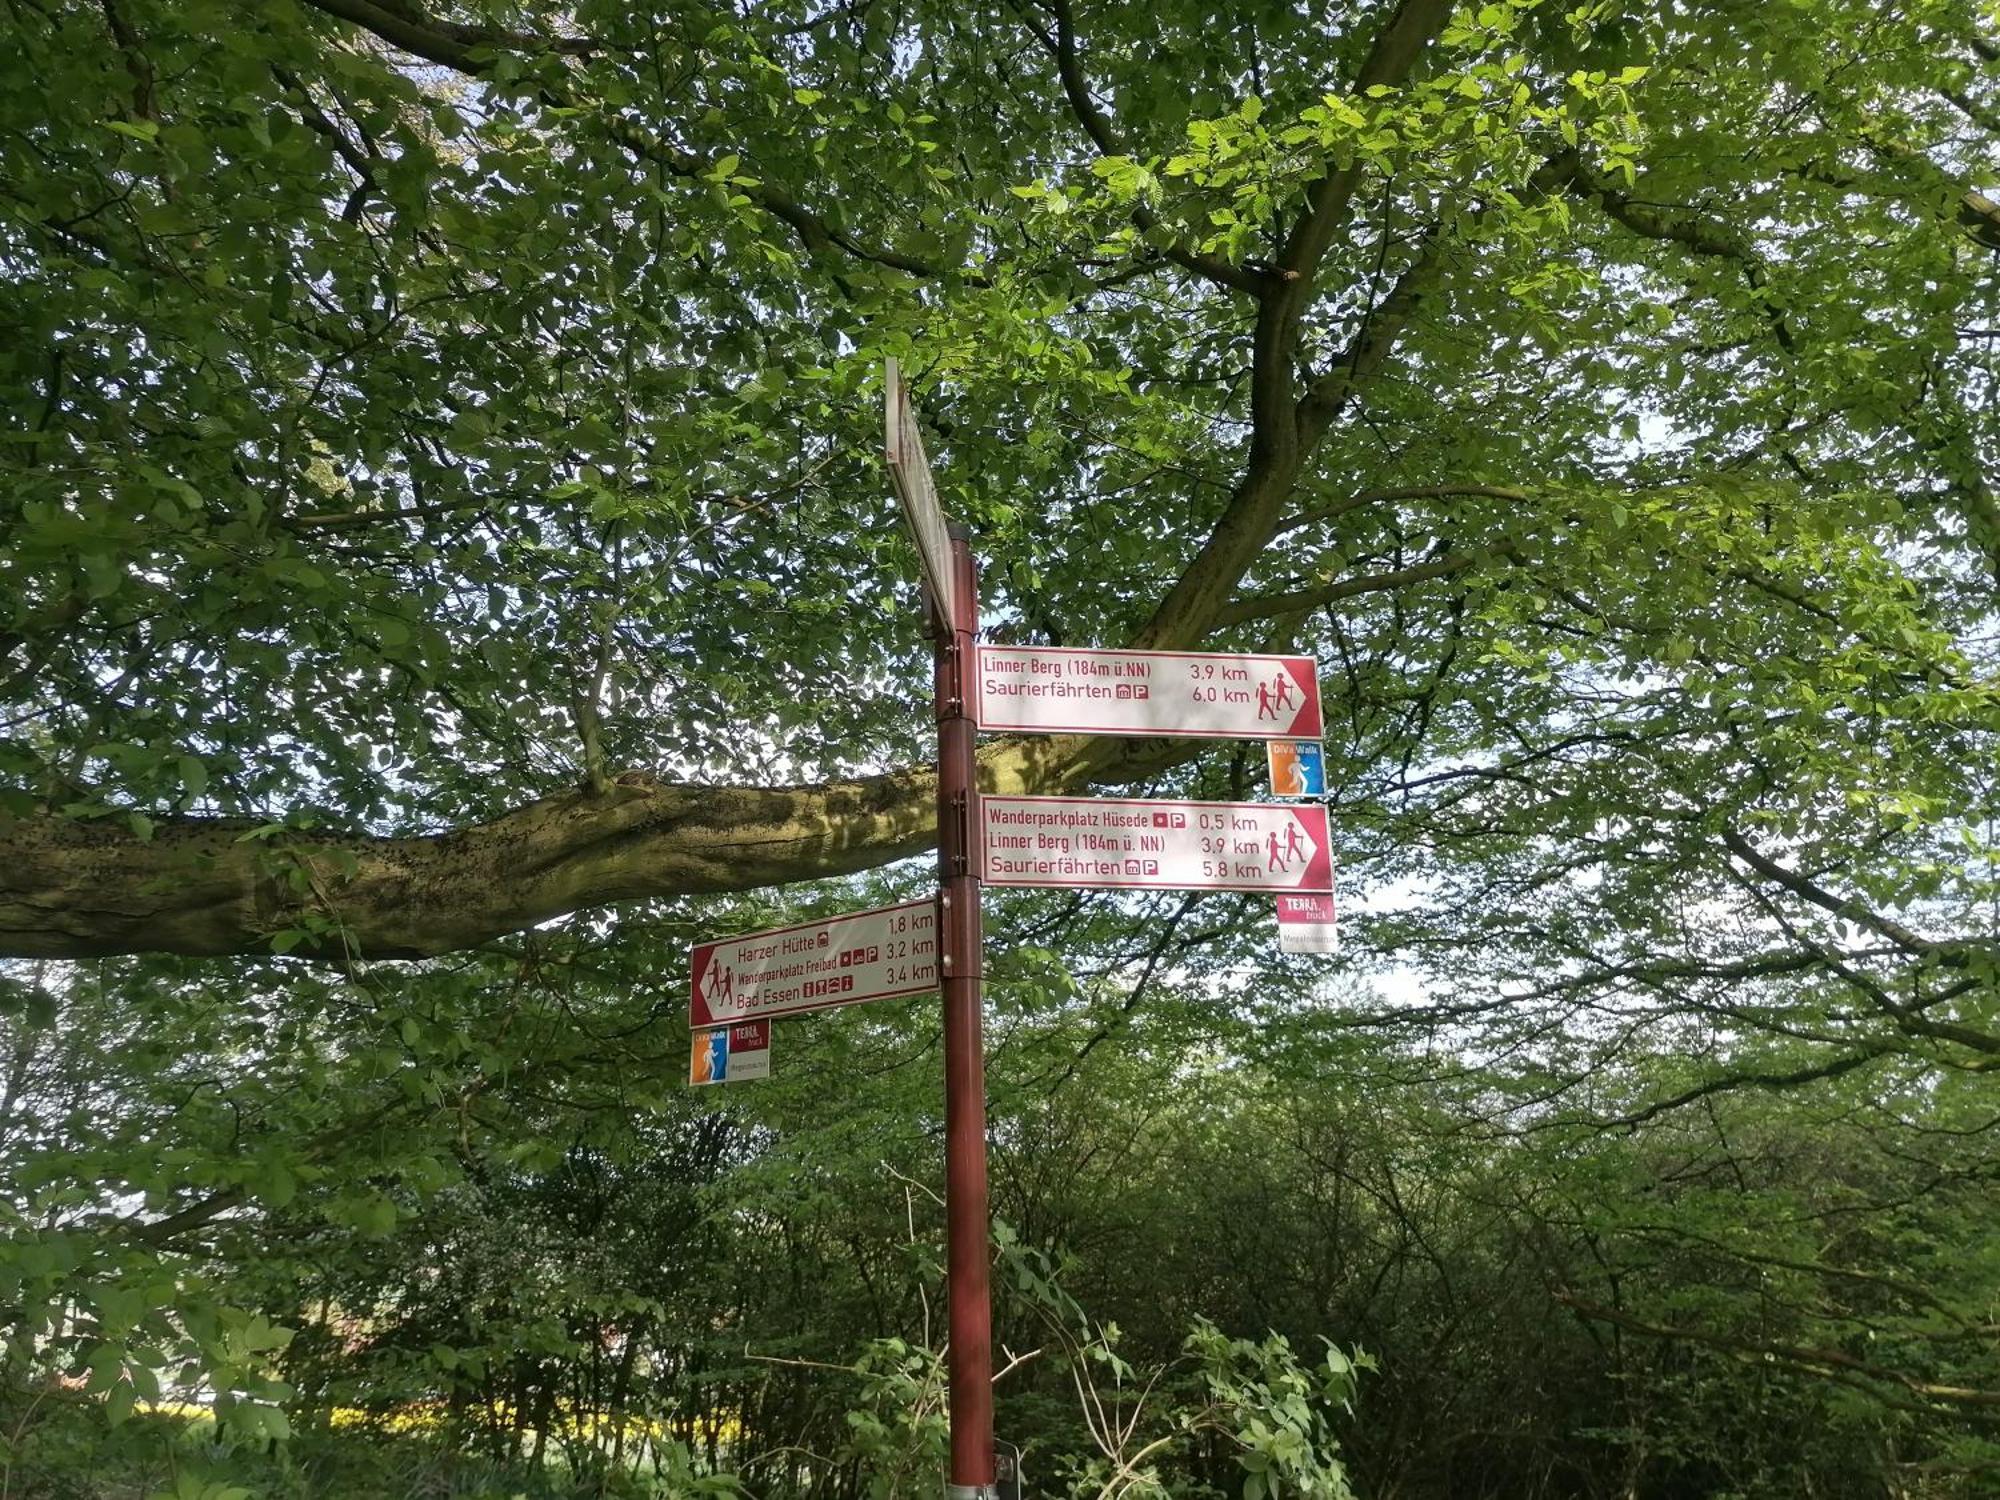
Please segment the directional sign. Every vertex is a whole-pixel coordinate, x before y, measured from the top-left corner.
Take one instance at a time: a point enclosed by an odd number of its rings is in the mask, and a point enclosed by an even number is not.
[[[979,647],[977,718],[981,730],[1241,738],[1317,738],[1323,730],[1316,666],[1310,657],[1002,646]]]
[[[923,574],[942,625],[948,629],[959,618],[957,581],[950,554],[949,533],[896,359],[890,358],[886,370],[886,458],[891,480],[917,549]]]
[[[698,1085],[766,1079],[770,1076],[771,1021],[761,1020],[694,1033],[690,1069],[690,1084]]]
[[[1280,951],[1288,953],[1324,953],[1338,951],[1338,930],[1333,896],[1329,894],[1281,895],[1277,897],[1278,925]]]
[[[1331,892],[1332,861],[1326,809],[1317,806],[995,795],[982,797],[983,879],[992,885],[1106,888],[1217,889]]]
[[[936,990],[936,911],[929,899],[698,945],[691,954],[690,1027],[704,1029],[747,1019],[791,1014]]]
[[[1326,789],[1323,748],[1319,740],[1286,740],[1274,739],[1267,742],[1267,757],[1273,794],[1280,797],[1324,796]]]

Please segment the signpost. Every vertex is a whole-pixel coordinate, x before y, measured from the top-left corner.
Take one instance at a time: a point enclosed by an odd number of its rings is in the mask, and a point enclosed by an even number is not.
[[[944,519],[895,361],[887,369],[887,462],[922,563],[934,628],[934,703],[938,727],[939,943],[945,1062],[949,1459],[945,1500],[996,1500],[989,1275],[990,1235],[987,1195],[982,1023],[982,946],[979,870],[974,841],[976,723],[972,715],[978,611],[975,569],[967,534]]]
[[[945,1500],[999,1500],[993,1420],[982,1020],[980,877],[995,883],[1331,892],[1331,845],[1325,808],[1260,804],[1152,803],[977,795],[974,754],[977,730],[1318,739],[1323,727],[1315,665],[1310,658],[980,646],[976,575],[967,534],[944,518],[895,360],[887,367],[886,454],[888,469],[921,563],[934,631],[934,697],[938,728],[938,967],[944,1012],[947,1238],[949,1459]]]
[[[981,885],[1269,891],[1279,894],[1281,945],[1288,951],[1326,951],[1333,931],[1331,840],[1324,806],[1024,796],[978,796],[974,754],[978,730],[1267,739],[1299,743],[1283,785],[1308,796],[1302,753],[1318,749],[1322,715],[1315,663],[1297,656],[978,645],[977,579],[967,533],[944,516],[895,359],[888,366],[884,457],[920,561],[934,642],[939,893],[936,898],[700,944],[691,959],[692,1083],[768,1076],[770,1018],[938,989],[942,997],[945,1082],[949,1446],[945,1500],[1019,1500],[1019,1449],[995,1465],[982,1004]],[[1272,745],[1274,786],[1281,752]]]
[[[1316,666],[1310,657],[987,645],[979,648],[978,722],[985,731],[1238,738],[1319,738],[1323,729]]]
[[[1196,890],[1240,890],[1331,893],[1332,887],[1331,843],[1325,807],[1276,804],[1011,796],[981,798],[985,881],[991,885]]]
[[[937,988],[937,939],[935,902],[924,900],[696,945],[691,956],[690,1027],[698,1030],[746,1019],[788,1015],[885,998],[931,992]]]

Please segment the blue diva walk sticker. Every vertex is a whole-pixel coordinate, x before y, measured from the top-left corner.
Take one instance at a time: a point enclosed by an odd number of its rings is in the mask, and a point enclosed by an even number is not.
[[[1272,793],[1280,797],[1317,797],[1326,795],[1326,778],[1322,743],[1317,740],[1273,740],[1266,743]]]

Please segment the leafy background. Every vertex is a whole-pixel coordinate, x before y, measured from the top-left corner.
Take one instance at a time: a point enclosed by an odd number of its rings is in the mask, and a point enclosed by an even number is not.
[[[427,836],[636,773],[727,789],[864,776],[926,757],[927,646],[876,448],[883,357],[908,365],[948,506],[976,530],[993,635],[1083,645],[1193,629],[1213,649],[1296,646],[1322,661],[1346,945],[1336,961],[1273,954],[1267,908],[1247,900],[996,894],[989,913],[991,1123],[1006,1434],[1046,1494],[1980,1495],[1995,1475],[1993,587],[2000,537],[1992,496],[1994,17],[1972,3],[1247,7],[487,5],[16,0],[0,48],[0,629],[4,816],[84,840],[68,876],[114,911],[154,897],[120,874],[190,829],[255,855],[278,893],[231,959],[175,957],[172,936],[91,947],[95,910],[8,900],[0,1037],[0,1304],[8,1309],[1,1482],[8,1494],[917,1493],[937,1482],[938,1020],[922,1002],[784,1023],[772,1082],[717,1098],[681,1085],[688,942],[922,891],[924,864],[725,897],[664,888],[417,963],[324,948],[359,840]],[[1254,757],[1219,749],[1118,772],[1166,795],[1258,795]],[[1249,494],[1269,523],[1197,616],[1167,611]],[[1290,237],[1334,181],[1349,195],[1316,263],[1286,282]],[[1422,55],[1373,85],[1379,40],[1429,11]],[[477,907],[473,880],[410,897]]]

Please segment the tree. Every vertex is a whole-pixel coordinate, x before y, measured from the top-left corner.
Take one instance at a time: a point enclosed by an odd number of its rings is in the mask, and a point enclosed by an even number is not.
[[[874,448],[884,355],[910,367],[949,507],[976,530],[993,633],[1011,640],[1311,651],[1323,663],[1348,945],[1344,976],[1390,967],[1427,983],[1418,1007],[1364,1001],[1287,1057],[1278,1092],[1443,1073],[1434,1191],[1490,1174],[1541,1197],[1518,1219],[1481,1200],[1445,1234],[1478,1285],[1514,1289],[1534,1263],[1566,1298],[1554,1358],[1602,1338],[1617,1382],[1693,1372],[1673,1401],[1552,1404],[1629,1435],[1735,1398],[1713,1371],[1750,1359],[1973,1425],[1993,1386],[1964,1238],[1984,1213],[1996,941],[1993,447],[1995,38],[1980,7],[1358,4],[1339,13],[1068,6],[542,6],[30,0],[9,11],[0,63],[0,637],[0,953],[7,953],[9,1241],[0,1268],[22,1361],[44,1334],[126,1398],[193,1309],[205,1360],[258,1413],[299,1255],[387,1306],[439,1252],[481,1260],[356,1364],[307,1336],[283,1357],[312,1392],[509,1391],[515,1412],[621,1386],[582,1352],[628,1315],[688,1370],[715,1352],[685,1309],[622,1304],[578,1254],[560,1328],[454,1323],[526,1255],[570,1256],[577,1214],[653,1214],[663,1235],[733,1150],[666,1092],[686,939],[823,893],[746,894],[825,875],[872,899],[930,839],[927,680],[911,566]],[[1286,1020],[1317,981],[1270,955],[1252,904],[1011,896],[992,922],[995,1008],[1034,1052],[1023,1090],[1121,1078],[1106,1061],[1142,1031],[1168,1084],[1210,1045],[1255,1051],[1255,1027],[1206,1034],[1191,1013]],[[1254,792],[1249,760],[1174,741],[990,740],[982,773],[996,789]],[[925,1139],[915,1094],[883,1086],[806,1144],[776,1090],[743,1181],[796,1164],[806,1207]],[[872,1249],[733,1243],[795,1270],[843,1335],[911,1331],[880,1207],[814,1223]],[[1881,1232],[1830,1246],[1711,1230],[1782,1200],[1807,1162],[1827,1162]],[[1752,1144],[1649,1219],[1614,1200],[1667,1171],[1702,1119]],[[1422,1258],[1432,1205],[1348,1210],[1315,1221],[1381,1237],[1396,1275]],[[1754,1096],[1800,1094],[1889,1124],[1814,1156],[1815,1127]],[[811,1104],[880,1036],[846,1019],[814,1024]],[[1005,1187],[1061,1235],[1101,1188]],[[1968,1290],[1924,1305],[1895,1246],[1917,1243]],[[1271,1183],[1392,1188],[1413,1171],[1384,1147],[1369,1167]],[[996,1060],[996,1112],[1028,1161],[1039,1121]],[[1912,1139],[1941,1201],[1911,1212],[1892,1191]],[[630,1232],[630,1259],[671,1265],[702,1246]],[[1395,1436],[1355,1450],[1374,1475],[1429,1445]],[[879,1022],[898,1060],[924,1056],[922,1021]],[[1300,1147],[1369,1134],[1308,1116]],[[1417,1318],[1403,1348],[1447,1348],[1450,1329]],[[1189,1307],[1225,1261],[1189,1253]],[[1558,1141],[1524,1168],[1491,1142]],[[769,1432],[805,1409],[774,1389]]]
[[[878,355],[914,356],[953,507],[979,530],[996,628],[1074,642],[1309,646],[1334,669],[1348,822],[1360,840],[1450,822],[1462,789],[1533,804],[1517,824],[1585,859],[1584,824],[1620,819],[1618,869],[1653,869],[1662,840],[1779,903],[1812,905],[1786,878],[1873,847],[1891,824],[1954,822],[1985,794],[1967,756],[1992,707],[1970,643],[1999,532],[1981,474],[1995,213],[1970,176],[1993,119],[1977,69],[1991,47],[1970,7],[1932,4],[1892,22],[1849,4],[1747,17],[1726,8],[1360,6],[1332,30],[1272,16],[1216,28],[1198,13],[1079,17],[1065,4],[928,11],[464,10],[325,0],[261,10],[118,3],[19,9],[9,28],[5,171],[11,741],[0,942],[21,956],[280,951],[385,958],[452,951],[578,909],[862,869],[925,847],[931,794],[921,755],[917,627],[870,440]],[[990,784],[1048,790],[1156,777],[1189,759],[1187,745],[1059,740],[987,746]],[[1854,728],[1916,719],[1941,736],[1785,865],[1831,770],[1855,776]],[[1487,875],[1491,840],[1453,830],[1453,865]]]

